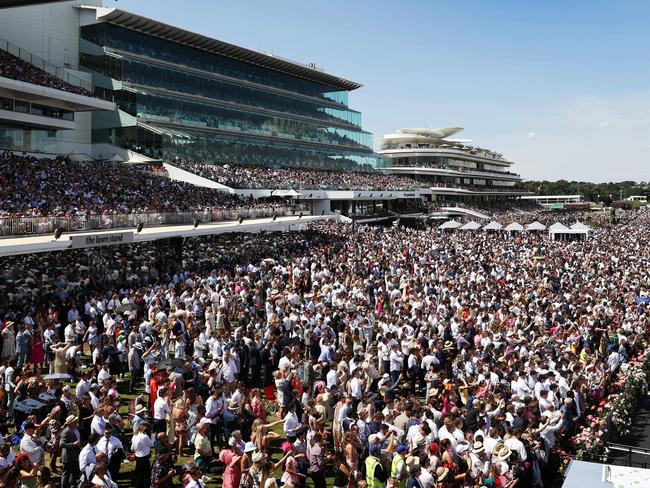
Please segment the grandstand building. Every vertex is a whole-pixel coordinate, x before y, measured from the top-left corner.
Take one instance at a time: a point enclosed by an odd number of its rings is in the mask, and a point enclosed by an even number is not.
[[[385,156],[381,165],[386,173],[413,177],[423,186],[430,187],[435,199],[465,201],[498,199],[506,197],[516,197],[527,194],[514,188],[521,176],[509,170],[513,163],[494,151],[468,145],[472,140],[450,138],[464,129],[456,127],[439,129],[411,128],[401,129],[392,134],[387,134],[378,141],[379,147],[378,153]]]
[[[114,152],[128,159],[126,149],[156,159],[171,160],[175,158],[212,162],[294,166],[311,168],[350,169],[376,167],[379,158],[372,148],[372,135],[361,128],[361,114],[348,106],[348,94],[362,85],[325,72],[312,65],[305,65],[254,51],[115,8],[103,8],[100,0],[86,0],[4,10],[0,22],[0,31],[21,48],[30,49],[48,61],[90,78],[96,94],[117,104],[117,109],[109,113],[95,114],[92,119],[92,131],[87,138],[94,157],[101,159]]]

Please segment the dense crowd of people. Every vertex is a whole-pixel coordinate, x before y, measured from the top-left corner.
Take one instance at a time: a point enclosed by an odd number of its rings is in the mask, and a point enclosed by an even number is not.
[[[256,208],[270,206],[267,202],[246,199],[218,190],[195,186],[170,179],[132,165],[122,164],[106,164],[77,162],[61,157],[54,159],[23,156],[8,152],[0,154],[0,218],[25,217],[118,214],[139,214],[169,212],[181,212],[216,209]]]
[[[3,77],[64,91],[92,97],[92,93],[84,88],[69,83],[0,48],[0,77]]]
[[[121,247],[3,258],[0,293],[3,408],[0,412],[0,486],[52,486],[51,475],[60,471],[62,488],[78,485],[106,487],[123,486],[190,487],[303,487],[309,477],[315,487],[481,487],[547,486],[555,473],[554,452],[558,446],[567,447],[592,406],[606,397],[608,380],[637,348],[646,346],[650,312],[633,299],[650,294],[647,272],[650,257],[644,250],[650,233],[650,213],[638,212],[624,224],[601,226],[586,242],[553,242],[541,235],[452,234],[395,227],[381,228],[321,222],[302,232],[187,240],[181,259],[173,249],[144,244]],[[47,409],[26,410],[25,402],[50,398]],[[192,456],[182,466],[175,456]],[[136,463],[125,478],[125,463]],[[56,376],[43,378],[44,368]]]
[[[207,164],[186,160],[174,160],[173,164],[183,169],[233,188],[268,189],[354,190],[373,191],[408,190],[423,186],[409,178],[383,174],[379,172],[343,171],[284,167],[280,168],[250,165],[224,164]]]

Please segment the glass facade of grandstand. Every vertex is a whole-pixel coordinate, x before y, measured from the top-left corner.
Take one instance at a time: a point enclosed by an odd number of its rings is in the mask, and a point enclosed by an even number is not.
[[[138,126],[123,126],[107,123],[94,124],[93,142],[110,142],[155,157],[170,159],[176,157],[205,161],[350,169],[363,165],[377,166],[378,156],[372,151],[372,134],[361,129],[361,114],[347,107],[348,92],[344,90],[155,37],[106,23],[82,27],[80,64],[91,72],[122,82],[117,84],[109,83],[101,76],[95,76],[99,94],[117,103],[120,110],[138,118]]]

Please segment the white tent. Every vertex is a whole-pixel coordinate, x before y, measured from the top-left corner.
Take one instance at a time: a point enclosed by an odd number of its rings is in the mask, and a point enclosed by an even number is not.
[[[108,161],[115,162],[125,162],[125,159],[123,158],[119,155],[115,153],[114,153],[112,157],[108,159]]]
[[[494,221],[492,221],[483,227],[484,230],[501,230],[503,226],[498,222]]]
[[[578,221],[574,224],[570,226],[571,229],[576,230],[590,230],[592,229],[588,226]]]
[[[471,222],[468,222],[459,229],[462,230],[477,230],[481,229],[481,225],[478,223],[473,221],[469,221]]]
[[[524,227],[520,224],[516,222],[507,225],[504,230],[510,232],[520,232],[524,230]]]
[[[72,152],[74,153],[69,154],[68,158],[72,161],[79,162],[93,162],[96,160],[88,154],[82,153]]]
[[[564,224],[557,222],[549,226],[549,230],[566,230],[569,228],[564,225]]]
[[[541,231],[546,230],[546,226],[537,221],[533,221],[535,222],[529,224],[526,226],[526,230],[531,231]]]
[[[450,220],[437,227],[440,229],[446,230],[447,229],[455,229],[462,226],[462,224],[454,220]]]

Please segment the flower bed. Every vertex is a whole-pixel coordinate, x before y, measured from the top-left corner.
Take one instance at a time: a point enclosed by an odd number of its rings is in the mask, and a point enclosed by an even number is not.
[[[575,449],[574,459],[589,459],[605,453],[605,439],[614,441],[630,433],[636,408],[639,400],[648,390],[648,378],[650,374],[650,351],[641,358],[636,358],[621,366],[615,380],[610,386],[611,394],[597,405],[592,407],[591,414],[587,415],[586,422],[580,431],[571,441]]]

